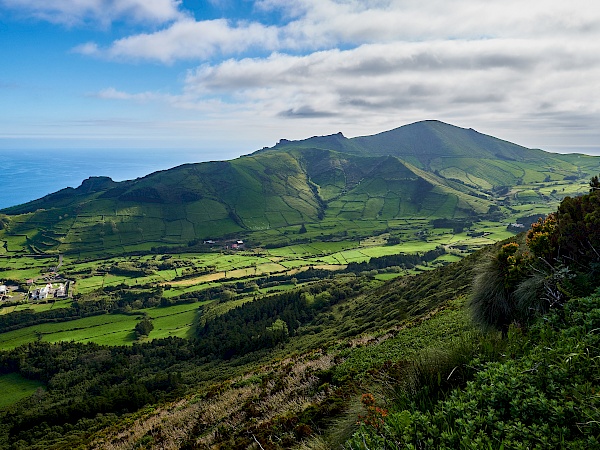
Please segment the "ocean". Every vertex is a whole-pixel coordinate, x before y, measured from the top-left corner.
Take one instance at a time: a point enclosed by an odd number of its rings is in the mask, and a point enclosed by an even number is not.
[[[120,181],[138,178],[159,170],[165,170],[186,163],[192,163],[211,160],[224,159],[222,154],[193,150],[118,150],[114,149],[106,150],[95,149],[75,150],[0,150],[0,209],[24,203],[38,198],[66,187],[78,187],[83,180],[91,176],[108,176],[116,181]]]

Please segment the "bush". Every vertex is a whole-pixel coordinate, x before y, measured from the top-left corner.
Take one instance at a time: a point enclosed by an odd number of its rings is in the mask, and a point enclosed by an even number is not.
[[[137,323],[134,329],[135,334],[138,339],[144,336],[148,336],[150,333],[154,328],[154,327],[151,321],[148,317],[144,317],[139,323]]]
[[[516,331],[510,333],[508,353],[516,352],[515,358],[482,364],[477,358],[469,364],[479,369],[474,379],[462,389],[456,389],[430,409],[397,410],[386,417],[376,426],[363,425],[346,444],[346,449],[368,449],[430,448],[443,449],[466,448],[558,448],[579,449],[600,448],[600,400],[597,394],[600,388],[600,333],[594,332],[600,328],[600,294],[592,297],[568,301],[563,310],[554,310],[543,320],[539,320],[526,336]]]
[[[512,242],[502,246],[501,250],[486,263],[481,266],[474,280],[471,296],[469,302],[469,307],[475,322],[484,328],[493,328],[500,329],[505,333],[512,322],[524,322],[528,316],[522,312],[515,297],[515,291],[519,283],[527,274],[527,267],[528,257],[520,249],[517,243]]]

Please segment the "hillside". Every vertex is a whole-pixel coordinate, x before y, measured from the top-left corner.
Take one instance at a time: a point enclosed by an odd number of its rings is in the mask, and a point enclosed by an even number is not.
[[[476,254],[457,264],[418,276],[402,278],[386,283],[370,278],[344,274],[301,286],[293,290],[260,297],[241,304],[238,298],[192,304],[196,312],[192,319],[200,324],[188,339],[170,337],[120,346],[67,341],[55,343],[35,342],[0,353],[0,373],[15,372],[25,380],[38,380],[46,388],[0,412],[0,447],[16,441],[25,448],[203,448],[215,445],[221,448],[251,448],[253,434],[262,442],[278,442],[268,448],[291,448],[301,440],[328,429],[334,416],[348,416],[352,428],[357,417],[351,409],[355,390],[369,380],[368,372],[384,367],[387,360],[415,354],[418,348],[447,343],[470,327],[459,305],[471,282],[473,266],[484,254]],[[80,306],[98,304],[97,293],[88,299],[79,299]],[[91,316],[110,320],[116,313]],[[375,342],[382,344],[373,354],[371,344]],[[72,322],[71,329],[77,329],[81,320]],[[187,306],[187,300],[183,299],[179,306]]]
[[[339,133],[335,135],[311,138],[299,141],[280,141],[272,150],[281,150],[296,148],[334,149],[346,154],[374,156],[394,156],[419,168],[431,172],[435,172],[447,179],[456,180],[483,190],[487,190],[493,187],[514,185],[534,181],[540,182],[548,177],[552,180],[561,180],[566,176],[581,175],[580,171],[589,164],[598,164],[588,157],[582,162],[580,155],[558,155],[535,149],[530,149],[469,129],[461,128],[438,121],[428,120],[407,125],[374,135],[348,139]]]
[[[326,239],[350,232],[358,236],[377,235],[394,226],[393,220],[486,218],[487,212],[496,211],[496,219],[521,211],[509,209],[514,205],[556,202],[569,192],[569,186],[600,170],[600,159],[578,155],[559,155],[529,149],[469,130],[427,120],[376,135],[349,139],[340,134],[313,138],[302,141],[282,141],[274,147],[229,161],[188,164],[151,174],[142,178],[116,183],[106,176],[87,179],[77,188],[67,188],[34,201],[3,210],[0,232],[6,251],[118,254],[157,247],[194,245],[204,240],[245,238],[257,245],[275,240],[290,243],[288,235],[309,224],[307,238]]]
[[[198,269],[193,255],[143,255],[97,260],[59,258],[82,289],[95,272],[122,276],[116,284],[95,286],[70,299],[31,303],[0,315],[0,383],[7,393],[0,406],[0,448],[57,448],[131,449],[136,448],[302,449],[495,448],[523,448],[597,448],[600,419],[598,363],[600,356],[598,278],[600,235],[596,222],[600,205],[600,181],[594,176],[585,196],[564,199],[556,212],[535,223],[527,233],[482,249],[451,264],[431,266],[423,259],[419,271],[408,274],[409,258],[392,261],[405,267],[394,279],[380,278],[376,257],[355,271],[332,272],[315,268],[260,279],[255,273],[172,296],[172,286],[156,279],[144,279],[156,270]],[[10,258],[10,266],[24,265],[31,275],[51,263],[44,258]],[[242,256],[232,252],[208,256],[233,260]],[[264,292],[257,284],[278,288]]]

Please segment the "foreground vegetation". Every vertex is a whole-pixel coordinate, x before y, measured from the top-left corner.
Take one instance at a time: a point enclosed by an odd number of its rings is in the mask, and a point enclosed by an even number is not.
[[[431,360],[415,369],[410,380],[412,387],[405,380],[400,401],[394,403],[386,410],[375,407],[370,398],[363,399],[366,409],[362,427],[346,444],[347,449],[454,448],[496,448],[517,449],[536,448],[587,449],[600,447],[600,400],[597,393],[600,386],[600,335],[596,332],[600,327],[600,295],[571,300],[559,311],[555,310],[526,331],[512,328],[507,341],[502,343],[503,355],[494,354],[496,361],[485,361],[491,343],[487,337],[479,341],[483,351],[468,354],[474,359],[462,362],[455,353],[450,364],[438,365],[433,369]],[[464,384],[464,368],[473,373],[464,387],[444,392],[450,386]]]
[[[388,411],[375,405],[375,399],[368,395],[362,399],[367,411],[362,428],[346,443],[349,449],[381,448],[573,448],[586,449],[600,446],[600,400],[597,394],[600,383],[598,360],[600,356],[600,280],[597,275],[600,243],[598,216],[600,209],[600,181],[595,177],[591,180],[589,194],[575,198],[565,198],[556,212],[534,224],[527,234],[527,241],[507,243],[478,271],[470,302],[473,317],[480,325],[502,331],[501,354],[495,347],[496,343],[487,335],[480,337],[477,352],[451,351],[442,359],[435,357],[413,366],[408,378],[399,382],[399,396]]]

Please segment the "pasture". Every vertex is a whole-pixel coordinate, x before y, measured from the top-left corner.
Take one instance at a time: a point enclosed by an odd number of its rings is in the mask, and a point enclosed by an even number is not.
[[[199,252],[172,253],[156,252],[107,257],[94,247],[86,254],[65,254],[59,271],[64,277],[74,281],[72,294],[92,302],[98,290],[104,289],[104,298],[110,301],[110,290],[132,290],[144,292],[163,286],[162,297],[169,299],[231,283],[254,283],[267,276],[276,275],[292,276],[311,267],[332,270],[342,270],[350,263],[366,262],[371,258],[399,254],[424,253],[442,245],[448,252],[434,261],[406,271],[376,274],[376,279],[386,281],[401,275],[419,273],[457,260],[481,247],[514,236],[505,226],[520,217],[551,212],[561,196],[582,191],[584,187],[556,181],[545,183],[535,181],[514,187],[509,194],[511,206],[501,206],[502,222],[491,220],[475,221],[465,229],[434,228],[430,218],[411,215],[385,218],[376,215],[393,204],[397,215],[399,209],[408,207],[397,200],[376,202],[358,195],[338,205],[320,223],[306,223],[306,232],[299,235],[299,226],[291,225],[253,231],[247,249],[232,250],[218,243]],[[192,336],[199,317],[199,307],[209,302],[137,309],[128,314],[105,314],[57,323],[45,323],[0,334],[0,349],[6,350],[38,340],[49,342],[69,341],[90,342],[107,345],[131,345],[136,339],[133,329],[144,313],[152,320],[154,328],[144,340],[174,336],[184,338]],[[9,251],[0,256],[0,280],[13,280],[25,286],[27,280],[36,279],[38,283],[44,282],[42,278],[58,264],[58,255],[18,255],[11,250],[18,240],[12,237],[7,247]],[[71,306],[72,299],[44,303],[27,303],[0,308],[0,315],[27,310],[41,313]],[[252,295],[235,300],[235,305],[251,300],[256,296],[295,288],[295,283],[285,282],[263,288],[255,287]],[[229,306],[218,307],[215,303],[205,310],[213,314]],[[139,242],[134,249],[147,252],[150,243]],[[171,223],[169,232],[175,242],[179,228]],[[372,217],[362,218],[353,216],[367,210]],[[432,203],[431,208],[446,208],[445,203]],[[467,179],[474,184],[482,183],[475,175]],[[124,222],[127,215],[136,211],[119,211]],[[123,227],[123,221],[114,226]]]
[[[0,396],[0,408],[6,407],[34,394],[38,389],[43,388],[43,384],[41,382],[27,379],[16,373],[10,373],[8,374],[0,375],[0,392],[3,392]]]
[[[190,336],[198,316],[199,307],[210,302],[200,302],[198,303],[184,304],[165,307],[157,307],[138,310],[138,314],[105,314],[57,323],[49,323],[31,326],[8,332],[0,333],[0,350],[8,350],[30,342],[39,341],[55,343],[60,341],[87,342],[92,342],[103,345],[132,345],[136,340],[134,328],[145,312],[152,321],[154,328],[146,339],[157,339],[172,336],[185,338]]]
[[[313,226],[317,230],[332,226],[345,228],[349,235],[340,240],[326,241],[307,237],[307,242],[293,244],[275,248],[257,248],[236,251],[221,249],[201,253],[157,254],[133,255],[93,259],[70,255],[65,255],[60,271],[63,276],[74,281],[72,294],[87,295],[99,289],[122,286],[137,288],[152,285],[168,285],[172,288],[165,291],[164,296],[168,298],[218,285],[224,282],[280,274],[290,274],[309,267],[326,267],[332,269],[343,269],[348,263],[368,261],[370,258],[396,254],[424,253],[441,245],[448,249],[457,248],[463,253],[475,250],[485,245],[510,237],[514,234],[506,230],[506,224],[492,221],[474,222],[470,229],[457,233],[453,229],[433,228],[427,218],[397,218],[382,221],[358,220],[349,222],[339,221],[335,224],[325,220],[318,226]],[[38,278],[57,265],[58,257],[21,257],[0,258],[0,279],[11,279],[24,283],[27,279]],[[69,306],[68,300],[47,304],[30,304],[0,309],[0,314],[29,308],[40,311]],[[544,211],[549,208],[527,204],[513,206],[516,215],[527,215]],[[397,241],[393,245],[386,245],[392,237]],[[361,236],[356,239],[350,225]],[[119,339],[126,341],[130,339],[119,334]],[[311,225],[306,235],[311,235]]]

